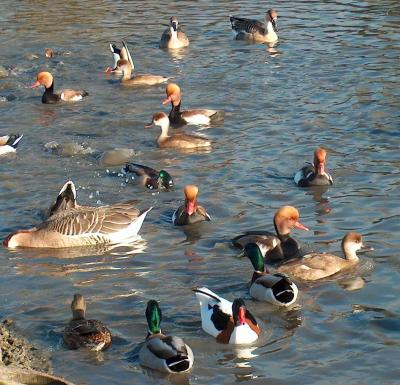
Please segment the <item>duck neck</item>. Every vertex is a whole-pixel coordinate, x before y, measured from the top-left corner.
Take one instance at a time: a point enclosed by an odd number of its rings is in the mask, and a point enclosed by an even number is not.
[[[180,101],[176,104],[173,103],[175,102],[171,102],[171,106],[172,106],[169,116],[170,121],[175,123],[181,119],[181,114],[180,110],[181,106],[181,101]]]
[[[281,242],[283,242],[290,238],[290,232],[287,232],[287,229],[283,229],[278,225],[277,224],[275,220],[274,221],[274,226],[277,236]]]
[[[171,39],[174,40],[178,39],[177,38],[177,30],[175,30],[171,25],[170,27]]]
[[[260,271],[254,271],[252,276],[251,283],[253,283],[259,278],[267,274],[267,273]]]
[[[277,35],[275,31],[271,21],[269,19],[267,22],[267,34],[270,35],[278,37],[277,36]]]
[[[350,245],[344,245],[343,248],[343,252],[346,259],[347,260],[352,263],[357,263],[359,260],[359,258],[356,253],[357,249],[352,244]]]
[[[160,125],[161,129],[161,133],[159,138],[165,138],[169,137],[168,133],[169,127],[169,120],[168,122],[166,118],[164,122],[163,120]]]
[[[54,80],[49,87],[45,87],[45,93],[54,94]]]
[[[123,75],[122,77],[122,81],[130,80],[131,79],[132,69],[130,68],[125,67],[122,71]]]
[[[74,320],[80,320],[85,319],[85,310],[81,309],[76,309],[72,311],[73,319]]]

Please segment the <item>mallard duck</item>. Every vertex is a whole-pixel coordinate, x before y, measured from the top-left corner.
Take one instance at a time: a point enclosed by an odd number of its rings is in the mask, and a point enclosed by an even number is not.
[[[319,186],[333,185],[333,180],[330,174],[325,171],[326,159],[327,154],[326,150],[320,147],[315,150],[314,155],[314,164],[310,165],[304,167],[295,174],[294,179],[295,183],[300,187]]]
[[[236,40],[247,40],[251,41],[260,42],[272,43],[278,41],[277,28],[277,19],[278,15],[276,11],[271,9],[266,13],[265,18],[266,24],[252,19],[230,16],[230,20],[232,29],[236,34]]]
[[[304,280],[313,281],[322,279],[351,268],[359,263],[359,258],[356,253],[360,249],[365,248],[361,235],[354,232],[349,232],[343,237],[341,245],[345,259],[335,255],[324,253],[314,253],[308,254],[301,258],[283,264],[276,269],[280,272],[287,273],[294,277]]]
[[[160,189],[171,190],[174,186],[173,180],[171,176],[168,172],[164,170],[158,171],[150,167],[133,163],[127,163],[124,169],[125,173],[132,173],[136,175],[139,179],[139,183],[144,186],[151,190],[156,189]]]
[[[170,124],[168,116],[164,112],[160,112],[153,115],[152,122],[144,127],[149,128],[153,126],[153,125],[161,127],[161,133],[157,140],[158,147],[163,148],[174,148],[184,150],[191,150],[200,149],[207,150],[211,148],[211,142],[207,139],[196,135],[186,134],[173,134],[172,136],[168,135]]]
[[[223,111],[214,110],[208,109],[196,109],[190,110],[180,111],[181,103],[181,93],[180,88],[177,84],[169,83],[166,88],[166,94],[168,96],[164,99],[163,104],[171,103],[171,110],[169,114],[169,119],[171,124],[175,126],[181,126],[185,124],[193,124],[206,125],[211,123],[215,119],[219,118],[223,116]]]
[[[0,156],[12,153],[15,153],[20,140],[22,139],[23,135],[17,134],[13,134],[11,135],[1,136],[0,139]]]
[[[256,243],[260,248],[267,262],[275,262],[300,256],[302,251],[299,244],[290,234],[292,229],[295,228],[308,231],[309,229],[299,222],[299,212],[294,206],[284,206],[276,211],[274,218],[274,226],[276,231],[276,235],[271,232],[265,231],[255,231],[247,232],[234,238],[232,242],[235,247],[244,248],[247,243]]]
[[[162,318],[161,310],[156,300],[150,300],[147,304],[146,313],[145,311],[148,327],[148,334],[144,343],[139,352],[139,360],[141,365],[165,373],[176,373],[189,371],[193,367],[194,358],[192,350],[181,338],[174,336],[166,336],[162,334],[160,326]]]
[[[72,319],[63,331],[63,340],[67,347],[71,349],[76,349],[83,347],[93,351],[100,351],[106,349],[111,345],[112,341],[111,333],[107,327],[100,321],[92,319],[85,319],[86,305],[84,297],[80,294],[75,294],[71,305],[72,315]]]
[[[134,207],[134,202],[121,203],[108,206],[93,207],[76,205],[76,197],[72,192],[73,185],[67,183],[67,197],[63,197],[60,202],[50,209],[53,213],[49,218],[34,228],[26,230],[19,230],[7,236],[3,242],[4,246],[9,248],[26,247],[60,248],[64,247],[87,246],[99,244],[113,244],[130,242],[135,239],[141,227],[146,215],[152,208],[142,211]]]
[[[247,309],[242,298],[235,299],[233,303],[226,300],[220,297],[207,288],[202,287],[194,290],[199,301],[201,311],[202,327],[205,332],[215,337],[218,342],[229,344],[250,344],[257,340],[260,332],[260,329],[255,318]]]
[[[173,214],[172,221],[175,225],[180,226],[192,224],[197,223],[203,221],[210,221],[211,219],[210,215],[206,212],[205,208],[197,204],[198,187],[194,185],[187,185],[184,189],[185,199],[185,203],[178,208]]]
[[[122,46],[123,47],[119,48],[114,44],[110,43],[110,49],[113,56],[114,62],[114,66],[113,68],[109,67],[106,68],[105,72],[109,73],[122,74],[122,70],[118,67],[118,61],[122,59],[129,61],[133,69],[134,65],[130,53],[126,44],[123,40],[122,42]]]
[[[249,243],[245,245],[244,251],[244,255],[249,258],[254,268],[254,272],[252,277],[249,291],[251,296],[256,300],[268,302],[275,305],[288,307],[296,301],[298,294],[298,289],[295,283],[284,273],[280,273],[270,274],[265,268],[263,256],[257,244],[253,243]]]
[[[37,76],[37,81],[32,84],[31,88],[35,88],[41,85],[45,86],[45,91],[42,97],[42,103],[47,104],[52,104],[57,103],[62,101],[71,102],[79,101],[83,99],[83,97],[88,96],[88,93],[84,90],[79,90],[65,89],[56,93],[54,91],[54,85],[53,76],[48,72],[39,72]]]
[[[174,16],[170,18],[170,24],[168,28],[163,32],[160,43],[160,48],[165,49],[177,49],[189,46],[189,40],[186,35],[183,31],[178,25],[178,19]]]
[[[135,75],[131,76],[134,70],[134,63],[132,59],[128,49],[125,43],[123,43],[123,47],[125,48],[126,52],[126,58],[119,59],[114,70],[115,72],[122,73],[121,84],[125,86],[150,86],[159,84],[167,81],[171,78],[158,75],[144,74]],[[121,53],[122,56],[122,50]]]

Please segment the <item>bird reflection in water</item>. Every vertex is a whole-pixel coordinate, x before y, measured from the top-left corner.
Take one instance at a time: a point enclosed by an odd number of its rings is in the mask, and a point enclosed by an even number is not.
[[[54,249],[18,249],[11,251],[11,260],[15,258],[17,262],[15,266],[18,275],[36,275],[67,276],[73,273],[80,272],[93,272],[105,270],[118,270],[120,261],[131,258],[135,255],[144,252],[147,247],[147,241],[140,237],[136,241],[128,244],[100,245],[85,247],[66,248]],[[62,263],[62,260],[68,260],[87,257],[91,259],[75,263]],[[44,262],[40,262],[40,260],[49,258],[54,260]],[[91,257],[99,257],[94,259]]]

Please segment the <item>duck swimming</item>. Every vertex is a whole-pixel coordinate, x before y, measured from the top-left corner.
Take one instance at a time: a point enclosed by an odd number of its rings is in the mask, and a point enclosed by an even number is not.
[[[294,277],[304,280],[310,281],[314,281],[329,277],[337,273],[342,272],[353,267],[359,263],[359,258],[356,252],[365,247],[361,235],[354,232],[348,232],[342,240],[341,247],[345,258],[326,253],[314,253],[308,254],[299,259],[290,261],[279,266],[277,269],[280,272],[289,274]]]
[[[63,339],[66,346],[71,349],[76,349],[83,347],[93,351],[100,351],[106,349],[111,345],[112,341],[111,331],[100,321],[93,319],[85,319],[86,307],[86,303],[84,297],[80,294],[75,294],[71,306],[73,318],[65,328],[63,332]]]
[[[249,258],[254,268],[254,272],[252,278],[249,291],[250,295],[255,299],[259,301],[268,302],[274,305],[288,307],[296,301],[298,294],[298,289],[295,283],[284,273],[280,273],[270,274],[265,268],[263,256],[260,249],[256,243],[249,243],[245,245],[244,251],[244,255]]]
[[[319,186],[325,186],[333,184],[333,180],[330,174],[326,172],[325,168],[326,162],[326,157],[327,153],[326,150],[320,147],[315,150],[314,155],[314,164],[310,165],[304,167],[295,174],[294,179],[295,183],[300,187]]]
[[[187,185],[184,189],[185,199],[185,203],[178,208],[174,213],[172,217],[172,221],[175,226],[181,226],[188,225],[204,221],[210,221],[211,219],[210,215],[206,212],[205,208],[197,203],[198,187],[193,185]]]
[[[23,136],[24,135],[17,134],[14,134],[10,135],[0,136],[0,156],[8,154],[15,153],[18,145]]]
[[[165,49],[177,49],[189,46],[189,40],[186,35],[183,31],[178,25],[178,19],[174,16],[170,18],[170,22],[169,27],[163,32],[160,43],[160,48]]]
[[[207,150],[211,148],[211,142],[203,137],[195,135],[189,134],[174,134],[171,136],[168,135],[170,125],[170,121],[167,115],[162,112],[160,112],[153,115],[152,123],[144,127],[149,128],[153,126],[153,125],[161,127],[161,133],[157,140],[158,147],[162,148],[166,148],[189,149],[203,149]]]
[[[116,70],[122,72],[121,84],[124,86],[151,86],[166,82],[171,78],[158,75],[144,74],[135,75],[131,76],[134,68],[134,65],[130,63],[130,60],[122,59],[117,62]]]
[[[277,29],[277,19],[278,15],[276,11],[271,9],[266,13],[265,18],[266,24],[252,19],[230,16],[230,20],[232,29],[236,34],[236,40],[245,40],[257,42],[268,43],[273,43],[278,40]]]
[[[276,234],[266,231],[255,231],[247,232],[234,238],[232,242],[235,247],[244,248],[247,243],[256,243],[260,248],[267,262],[270,263],[276,262],[291,258],[297,257],[301,255],[301,248],[299,244],[290,234],[292,229],[295,228],[308,231],[309,229],[299,222],[300,215],[298,210],[292,206],[284,206],[276,211],[274,218],[274,225]]]
[[[233,303],[226,300],[211,291],[208,288],[203,287],[193,290],[200,304],[202,327],[205,332],[215,337],[218,342],[229,344],[251,344],[257,340],[260,332],[260,328],[255,318],[246,307],[243,299],[239,298],[235,299]]]
[[[81,100],[89,94],[84,90],[78,90],[66,89],[62,90],[57,93],[54,92],[54,83],[53,76],[48,72],[39,72],[37,76],[37,81],[32,84],[31,88],[35,88],[42,85],[45,87],[45,91],[42,97],[42,103],[47,104],[52,104],[57,103],[62,101],[69,102],[75,102]]]
[[[181,338],[174,336],[167,336],[162,333],[160,326],[162,318],[161,310],[156,300],[150,300],[147,304],[145,315],[147,320],[148,328],[148,334],[144,343],[139,352],[139,360],[141,365],[165,373],[180,373],[189,371],[193,367],[194,358],[192,350]]]
[[[53,214],[45,221],[33,228],[25,230],[19,230],[8,235],[3,242],[3,246],[11,248],[22,247],[39,248],[56,248],[86,246],[101,244],[111,244],[126,243],[135,240],[140,229],[147,214],[152,208],[142,211],[134,207],[134,202],[120,203],[108,206],[93,207],[76,205],[74,199],[69,199],[71,194],[70,190],[71,186],[67,189],[69,197],[52,207]],[[68,207],[68,205],[75,206],[76,207]]]
[[[173,83],[169,83],[166,88],[167,97],[164,99],[163,104],[171,103],[171,110],[169,114],[169,119],[171,124],[175,126],[181,126],[187,124],[196,124],[205,125],[210,124],[212,120],[222,116],[223,112],[222,111],[206,109],[196,109],[190,110],[180,111],[181,105],[181,93],[180,88],[177,84]]]
[[[150,167],[133,163],[127,163],[124,169],[125,173],[133,173],[138,177],[140,185],[145,186],[149,189],[153,190],[164,189],[168,191],[174,187],[173,180],[171,176],[168,172],[164,170],[158,171]]]

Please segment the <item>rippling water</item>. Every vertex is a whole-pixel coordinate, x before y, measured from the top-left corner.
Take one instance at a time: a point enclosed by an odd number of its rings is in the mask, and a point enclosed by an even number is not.
[[[75,250],[65,252],[1,249],[0,316],[14,318],[22,332],[52,352],[54,371],[77,383],[94,384],[170,383],[215,384],[249,383],[258,384],[319,384],[344,383],[350,384],[397,383],[399,376],[399,219],[399,99],[400,9],[398,1],[278,1],[274,5],[279,11],[280,43],[272,53],[265,46],[233,41],[227,16],[231,14],[261,18],[266,10],[253,1],[183,1],[158,4],[152,1],[91,1],[80,2],[22,1],[16,3],[4,0],[0,17],[2,52],[0,65],[11,69],[10,76],[0,81],[0,95],[14,95],[15,100],[1,103],[0,133],[19,132],[24,134],[17,156],[0,160],[0,235],[3,239],[10,231],[36,225],[66,179],[76,182],[80,203],[97,205],[137,198],[139,208],[155,205],[141,230],[143,241],[134,248]],[[190,288],[204,284],[230,299],[248,294],[246,286],[252,272],[249,261],[237,258],[237,251],[229,247],[229,238],[247,229],[271,229],[274,210],[285,203],[300,208],[302,222],[314,231],[295,235],[318,249],[338,252],[340,238],[349,230],[359,231],[376,251],[363,256],[361,267],[341,280],[301,286],[302,293],[297,307],[288,311],[271,310],[267,305],[246,300],[262,325],[264,332],[255,346],[240,348],[219,345],[201,330],[198,306]],[[121,88],[116,80],[101,72],[112,62],[107,43],[127,40],[138,71],[173,76],[183,91],[183,107],[206,107],[226,110],[225,124],[200,131],[216,143],[209,154],[185,154],[156,148],[154,141],[159,131],[143,129],[155,111],[168,110],[162,103],[164,86],[135,90]],[[146,333],[144,307],[151,297],[161,301],[165,331],[183,336],[195,351],[195,366],[189,376],[166,379],[144,371],[138,364],[138,348]],[[70,316],[70,302],[74,292],[82,292],[88,299],[88,315],[106,321],[115,336],[113,347],[102,354],[65,350],[60,332]],[[171,171],[177,187],[174,192],[154,194],[112,175],[122,166],[106,166],[98,154],[117,148],[125,148],[134,161]],[[329,151],[328,165],[336,184],[327,191],[300,190],[293,185],[292,174],[307,161],[311,161],[314,148],[323,144]],[[213,222],[187,229],[175,228],[166,219],[182,200],[182,187],[189,182],[200,185],[200,199],[213,217]],[[90,97],[75,105],[41,105],[41,91],[28,88],[40,68],[53,72],[56,87],[80,86],[89,91]],[[174,56],[157,48],[158,41],[170,15],[178,15],[192,42],[188,49]],[[52,151],[44,146],[50,142],[91,151]],[[42,55],[46,46],[68,54],[49,60]],[[361,290],[347,291],[352,280],[361,279],[365,284]]]

